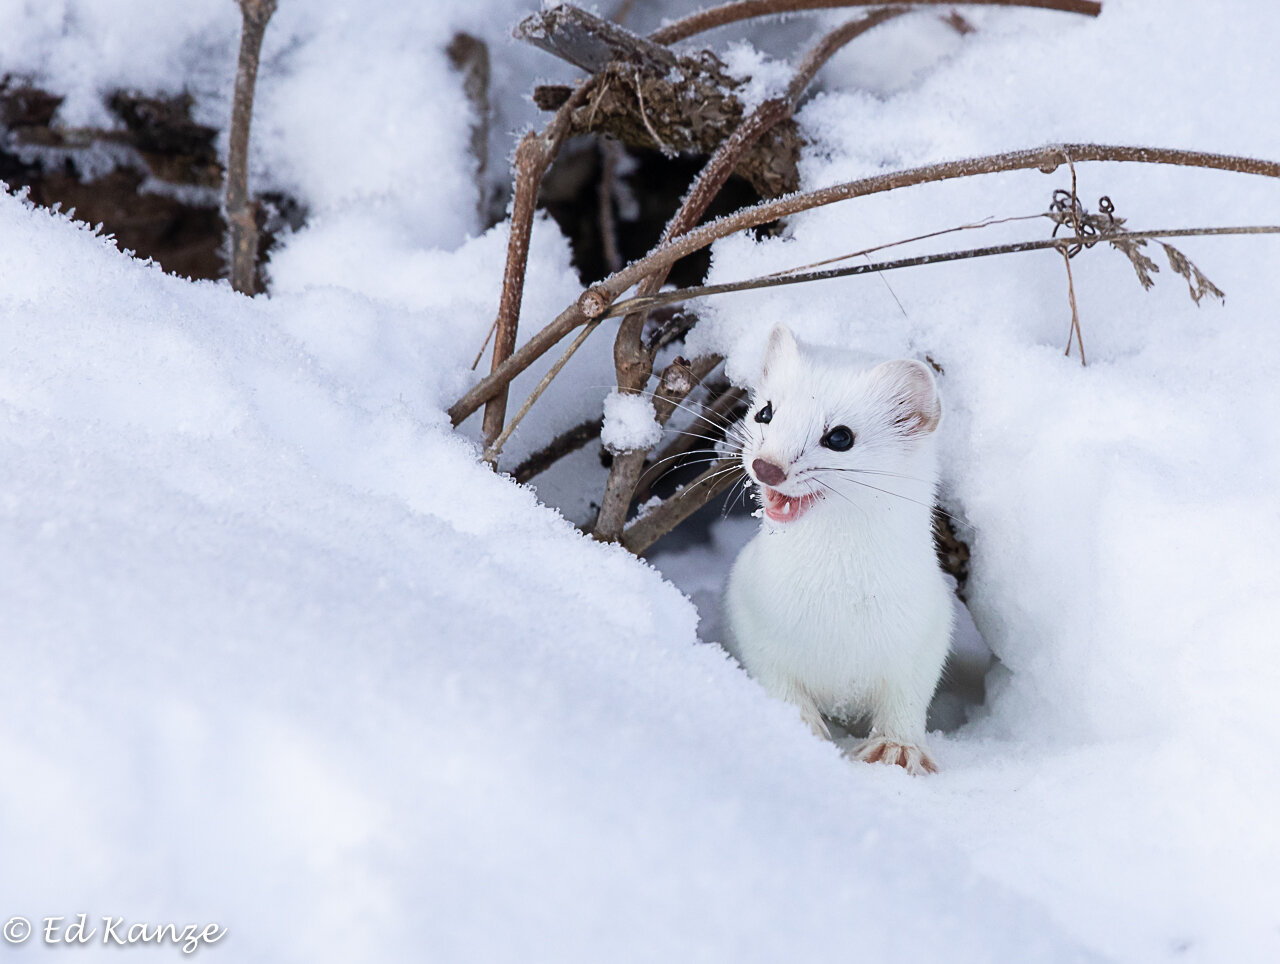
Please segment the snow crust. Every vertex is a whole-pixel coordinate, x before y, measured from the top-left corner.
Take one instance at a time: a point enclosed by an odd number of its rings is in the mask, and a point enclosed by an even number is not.
[[[258,183],[295,191],[313,217],[271,260],[271,299],[164,276],[69,221],[0,195],[0,759],[0,913],[219,921],[230,933],[210,954],[240,961],[639,960],[1270,961],[1280,955],[1280,726],[1275,626],[1280,622],[1277,241],[1266,237],[1177,242],[1228,295],[1196,309],[1166,268],[1146,294],[1119,253],[1094,248],[1073,263],[1089,367],[1062,356],[1069,317],[1057,255],[1019,255],[708,299],[686,354],[719,349],[734,380],[750,383],[770,324],[784,318],[802,338],[885,356],[931,356],[943,367],[945,503],[972,526],[970,600],[978,627],[1000,660],[981,719],[933,742],[944,772],[928,780],[846,762],[697,636],[698,612],[660,573],[569,525],[588,510],[586,486],[521,488],[477,465],[472,425],[453,433],[443,411],[476,376],[469,369],[496,310],[506,228],[478,233],[466,114],[441,49],[457,28],[484,35],[493,50],[498,132],[521,126],[530,79],[558,69],[502,39],[526,6],[498,0],[464,7],[283,3],[268,35],[252,161]],[[962,38],[919,13],[863,37],[824,72],[825,92],[803,107],[806,187],[934,160],[1067,140],[1149,143],[1280,158],[1279,68],[1272,49],[1280,12],[1258,3],[1208,17],[1200,4],[1109,0],[1099,21],[1033,11],[966,9],[978,32]],[[201,117],[222,124],[235,50],[235,4],[198,0],[157,13],[139,0],[0,1],[0,62],[68,95],[64,123],[98,122],[101,92],[117,86],[193,91]],[[1035,213],[1070,176],[1063,168],[915,188],[794,217],[782,238],[718,243],[711,281],[746,277],[993,215]],[[1083,200],[1107,193],[1133,227],[1276,222],[1280,184],[1239,175],[1120,165],[1078,165]],[[589,339],[511,442],[505,466],[599,409],[611,382],[608,338]],[[536,225],[522,339],[580,292],[555,225]],[[731,520],[666,569],[710,615],[721,575],[751,527]],[[1044,234],[1026,221],[945,239],[964,246]],[[534,369],[512,387],[520,400],[542,373]],[[600,472],[590,449],[570,465]]]

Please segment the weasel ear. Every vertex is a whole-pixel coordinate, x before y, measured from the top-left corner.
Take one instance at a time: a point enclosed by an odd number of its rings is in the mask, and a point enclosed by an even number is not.
[[[782,365],[798,356],[799,350],[797,343],[793,334],[785,324],[779,323],[773,326],[765,352],[761,374],[762,378],[767,377],[770,373],[778,370]]]
[[[886,390],[893,413],[893,423],[906,437],[922,437],[933,432],[939,424],[942,412],[940,399],[932,372],[924,363],[912,360],[896,360],[880,364],[872,374]]]

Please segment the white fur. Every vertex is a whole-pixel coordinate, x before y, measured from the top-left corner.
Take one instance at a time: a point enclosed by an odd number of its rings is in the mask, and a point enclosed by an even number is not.
[[[932,513],[937,477],[934,430],[942,413],[931,371],[919,362],[897,360],[866,371],[829,351],[800,347],[784,326],[772,333],[763,372],[742,430],[743,462],[750,474],[753,460],[763,457],[786,469],[788,478],[774,489],[790,497],[821,491],[826,495],[798,519],[781,524],[765,519],[759,534],[739,553],[724,594],[733,655],[771,694],[794,703],[817,733],[827,733],[822,716],[843,719],[869,717],[873,733],[858,755],[900,764],[915,772],[932,765],[924,751],[927,708],[940,677],[949,646],[953,618],[950,591],[933,552]],[[843,453],[819,445],[824,432],[841,424],[855,432],[854,446]],[[758,424],[753,417],[770,402],[774,413],[769,424]]]

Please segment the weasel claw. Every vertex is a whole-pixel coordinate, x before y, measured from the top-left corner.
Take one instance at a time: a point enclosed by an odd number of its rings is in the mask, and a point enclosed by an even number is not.
[[[856,759],[869,763],[879,763],[901,766],[913,775],[938,772],[937,765],[922,747],[914,744],[906,744],[880,737],[874,737],[865,741],[854,754]]]

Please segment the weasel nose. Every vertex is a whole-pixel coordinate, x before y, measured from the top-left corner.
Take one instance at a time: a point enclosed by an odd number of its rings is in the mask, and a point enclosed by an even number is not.
[[[773,463],[757,457],[752,464],[752,469],[758,479],[766,485],[774,486],[786,480],[787,476],[785,470]]]

